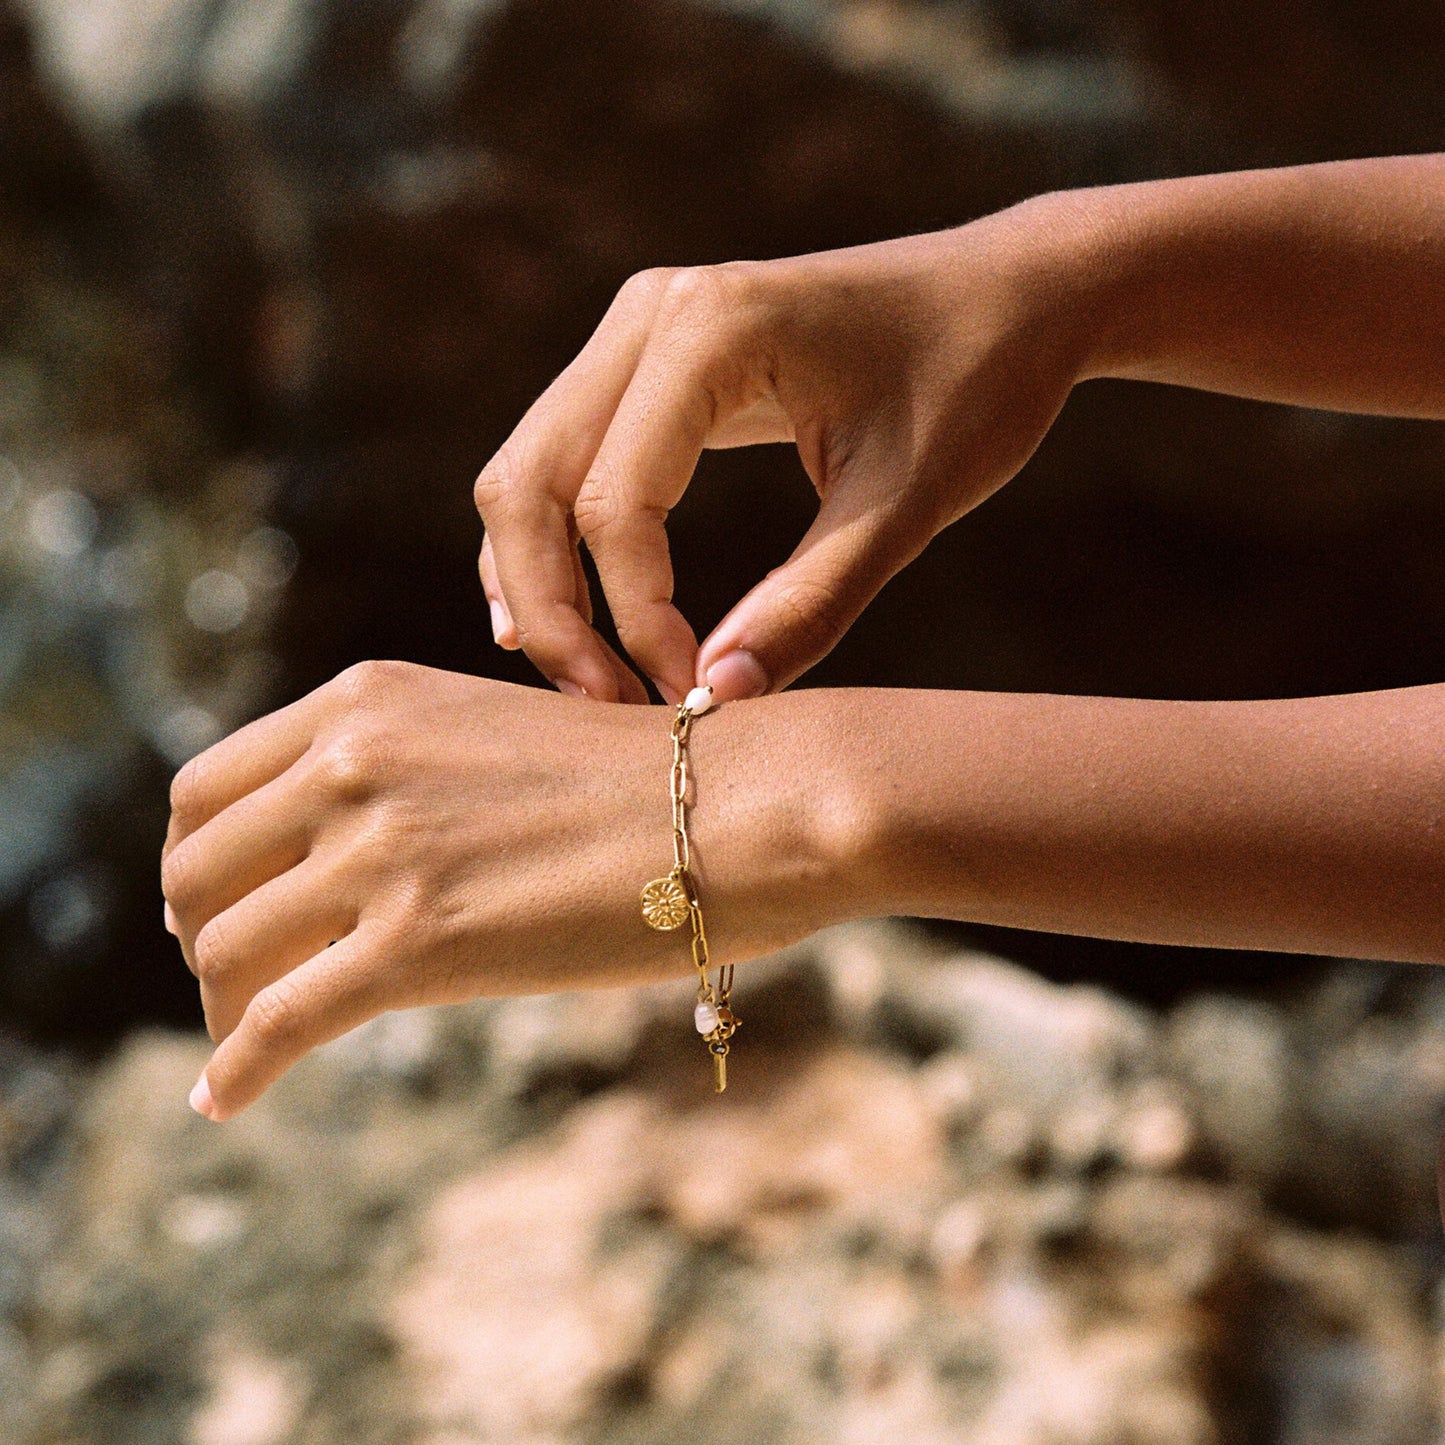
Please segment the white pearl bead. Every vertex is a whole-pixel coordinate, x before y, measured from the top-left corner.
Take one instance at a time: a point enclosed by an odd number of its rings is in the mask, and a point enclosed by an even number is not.
[[[713,704],[713,696],[711,686],[700,686],[692,689],[686,696],[684,700],[684,706],[695,715],[699,715],[709,710]]]
[[[710,1002],[706,1000],[701,1000],[695,1005],[694,1018],[697,1031],[704,1036],[710,1033],[719,1026],[719,1019],[716,1007]]]

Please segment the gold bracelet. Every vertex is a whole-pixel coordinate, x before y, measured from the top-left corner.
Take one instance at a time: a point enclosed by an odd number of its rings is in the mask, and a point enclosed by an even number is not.
[[[730,1038],[741,1023],[729,1008],[734,966],[726,964],[719,972],[717,985],[712,984],[706,934],[700,901],[691,871],[687,822],[688,744],[693,720],[713,707],[711,687],[698,687],[691,690],[677,708],[671,727],[673,746],[671,790],[674,865],[669,874],[646,883],[641,892],[641,910],[644,921],[658,931],[673,931],[690,922],[692,958],[700,977],[694,1015],[695,1027],[705,1040],[714,1065],[714,1090],[720,1094],[727,1086],[726,1064]]]

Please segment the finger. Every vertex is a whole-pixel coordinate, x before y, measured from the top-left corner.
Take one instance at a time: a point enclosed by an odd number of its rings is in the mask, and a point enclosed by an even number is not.
[[[291,869],[305,857],[311,845],[318,809],[313,783],[303,758],[279,777],[232,803],[173,848],[162,863],[162,885],[183,946],[190,944],[209,921],[259,887]]]
[[[587,596],[587,581],[575,543],[569,541],[562,565],[566,570],[565,578],[554,579],[550,628],[544,628],[548,641],[533,642],[541,625],[536,615],[526,614],[518,619],[517,627],[520,644],[560,691],[597,700],[644,703],[648,700],[645,686],[617,653],[592,629],[582,613],[591,614],[590,598],[584,603],[577,599]],[[547,660],[556,638],[571,639],[566,659]],[[540,548],[531,554],[542,559],[542,568],[552,568],[557,560],[551,551]],[[580,650],[586,650],[589,660],[585,667],[573,665]],[[507,563],[498,555],[499,575],[506,581]],[[566,522],[555,516],[550,525],[566,530]],[[517,528],[513,538],[523,535],[524,528]],[[535,592],[526,605],[533,605]]]
[[[517,636],[515,624],[501,588],[489,533],[484,538],[479,557],[479,571],[484,593],[487,598],[494,640],[499,646],[507,650],[517,650],[520,646]],[[591,622],[590,615],[584,615],[584,620]]]
[[[606,647],[606,651],[613,664],[618,690],[618,700],[626,704],[644,705],[651,702],[645,686],[637,676],[617,654],[610,647]]]
[[[254,995],[353,931],[357,922],[357,907],[348,901],[334,864],[309,860],[269,881],[211,919],[197,934],[194,947],[207,1026],[213,1040],[219,1043],[233,1032]]]
[[[597,642],[616,680],[618,702],[647,702],[647,690],[637,676],[603,639],[598,637]],[[586,623],[591,627],[592,615],[592,597],[586,569],[582,565],[582,555],[575,524],[568,522],[568,534],[571,539],[572,565],[572,580],[578,600],[578,612]],[[496,573],[496,561],[483,542],[483,557]]]
[[[584,620],[590,625],[594,622],[594,613],[590,582],[587,576],[581,555],[580,538],[576,535],[575,520],[572,526],[572,558],[574,569],[574,586],[578,609]]]
[[[583,617],[578,591],[578,565],[574,547],[568,535],[568,514],[554,496],[519,493],[507,511],[505,526],[494,529],[494,555],[500,586],[510,602],[519,644],[552,684],[564,692],[610,701],[619,700],[618,672],[606,645]]]
[[[630,704],[647,704],[650,700],[643,684],[621,657],[603,640],[602,645],[612,667],[617,681],[619,701]],[[574,566],[574,583],[579,601],[579,611],[589,626],[593,620],[593,608],[590,584],[583,562],[574,522],[572,529],[573,534],[572,555]]]
[[[889,488],[840,487],[827,495],[814,521],[790,558],[749,591],[705,640],[698,654],[696,678],[712,687],[717,702],[755,696],[786,686],[829,652],[884,584],[923,548],[930,534],[925,526],[910,526],[888,499]]]
[[[507,607],[497,577],[495,560],[489,538],[484,539],[479,566],[485,593],[488,597],[494,640],[506,650],[517,650],[519,646],[515,624]],[[647,703],[647,695],[640,681],[604,641],[603,647],[615,676],[620,700],[630,703]],[[584,569],[578,545],[575,539],[572,545],[575,594],[579,613],[589,626],[593,620],[593,610],[589,582]]]
[[[170,796],[172,814],[163,856],[229,805],[284,773],[310,746],[326,706],[323,688],[299,700],[248,724],[186,763],[174,776]]]
[[[708,375],[707,353],[682,354],[676,341],[664,339],[647,350],[609,428],[575,506],[578,525],[595,562],[624,649],[664,692],[680,696],[692,686],[697,650],[696,636],[672,601],[675,581],[665,524],[668,513],[683,495],[719,414],[725,405]]]
[[[588,604],[585,587],[578,586],[571,552],[574,538],[569,529],[573,504],[643,349],[668,273],[650,271],[632,279],[621,291],[587,345],[530,410],[478,479],[475,497],[490,539],[499,594],[511,614],[520,646],[545,675],[556,684],[611,700],[617,696],[616,669],[583,610]]]
[[[365,924],[258,992],[248,1004],[236,1028],[219,1044],[192,1094],[193,1107],[218,1122],[234,1116],[248,1106],[312,1049],[331,1041],[395,1005],[395,971],[384,951],[388,933],[377,924]]]

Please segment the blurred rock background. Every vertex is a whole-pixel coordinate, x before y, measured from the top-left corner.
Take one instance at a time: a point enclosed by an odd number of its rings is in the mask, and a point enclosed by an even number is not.
[[[1445,146],[1445,16],[1424,0],[1185,5],[1139,0],[0,0],[0,1438],[22,1441],[681,1441],[1435,1441],[1439,1248],[1429,1180],[1445,1082],[1440,990],[1430,970],[1115,945],[985,930],[854,931],[748,974],[751,1075],[715,1114],[695,1107],[686,1041],[663,1001],[536,1001],[389,1020],[332,1051],[246,1125],[206,1132],[179,1105],[199,1057],[196,1024],[191,984],[160,928],[156,865],[172,768],[235,724],[371,655],[531,679],[488,641],[469,481],[526,406],[582,343],[622,279],[643,266],[783,254],[957,223],[1048,187]],[[1292,694],[1437,682],[1445,673],[1440,427],[1299,411],[1123,383],[1090,383],[1018,481],[949,533],[892,586],[811,681],[1218,697]],[[701,634],[802,532],[810,500],[796,460],[764,450],[710,458],[672,523],[682,604]],[[979,950],[1115,993],[1061,991]]]
[[[706,1055],[687,1038],[689,987],[529,999],[386,1016],[309,1058],[252,1111],[221,1130],[189,1113],[183,1099],[208,1051],[197,1035],[140,1031],[87,1077],[40,1056],[0,1058],[12,1172],[3,1203],[10,1326],[0,1358],[0,1418],[24,1445],[282,1445],[286,1442],[550,1445],[1224,1445],[1429,1445],[1439,1439],[1441,1271],[1430,1164],[1445,1082],[1445,985],[1383,1000],[1365,970],[1338,970],[1283,1007],[1204,992],[1160,1014],[1089,985],[1054,985],[1017,966],[884,924],[836,930],[748,970],[746,1027],[725,1097],[712,1096]]]

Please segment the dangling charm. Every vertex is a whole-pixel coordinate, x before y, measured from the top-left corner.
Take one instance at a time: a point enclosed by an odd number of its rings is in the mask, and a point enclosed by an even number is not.
[[[729,1047],[726,1041],[716,1041],[709,1045],[714,1064],[714,1087],[716,1094],[725,1091],[727,1081],[726,1074],[726,1063]]]
[[[725,970],[721,978],[723,992],[715,991],[710,983],[704,982],[700,987],[694,1014],[695,1027],[707,1043],[714,1065],[714,1089],[718,1094],[726,1089],[726,1060],[729,1050],[729,1040],[741,1023],[728,1005],[731,982],[730,970]]]
[[[675,873],[648,882],[641,891],[640,900],[642,916],[648,925],[657,931],[675,931],[688,920],[690,908],[687,892]]]
[[[720,1021],[717,1007],[710,998],[700,997],[695,1007],[694,1019],[697,1032],[706,1038],[717,1029]]]

